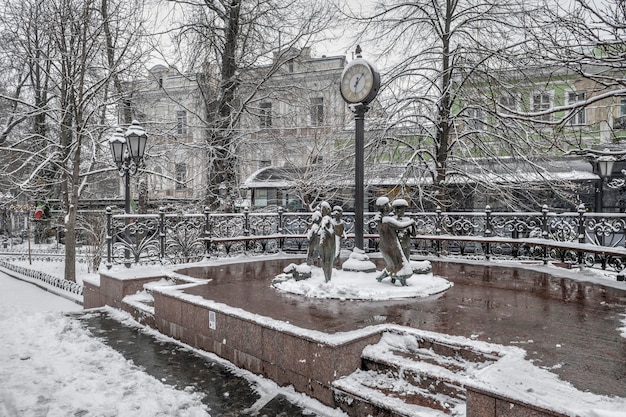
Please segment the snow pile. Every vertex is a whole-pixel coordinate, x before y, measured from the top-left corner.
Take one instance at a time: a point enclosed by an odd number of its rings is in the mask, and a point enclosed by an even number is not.
[[[486,362],[468,363],[459,367],[460,371],[454,375],[445,370],[439,370],[440,376],[458,381],[464,385],[471,385],[507,397],[569,415],[584,417],[610,417],[623,416],[626,409],[626,398],[599,395],[580,391],[548,370],[536,366],[525,358],[526,351],[516,347],[497,345],[479,341],[466,340],[462,345],[476,352],[482,352],[494,359]],[[364,352],[369,358],[379,357],[388,360],[389,353],[395,351],[416,352],[421,350],[416,342],[416,337],[422,339],[424,332],[417,330],[414,336],[385,333],[378,344],[367,347]],[[433,365],[427,361],[408,361],[399,356],[399,360],[403,361],[401,368],[407,370],[411,369],[417,372],[421,369],[427,374],[433,375]],[[362,371],[351,376],[355,382],[368,386],[373,385],[367,379],[373,376]],[[445,357],[440,357],[434,362],[443,363],[450,359]],[[385,388],[394,391],[397,387],[390,382]],[[454,414],[465,415],[461,410],[456,410]],[[402,386],[403,390],[408,390],[407,386]],[[432,350],[429,354],[435,356]],[[445,336],[441,337],[445,343]]]
[[[354,248],[349,257],[342,265],[342,269],[347,271],[368,272],[372,272],[376,270],[376,266],[373,262],[369,260],[369,256],[362,250],[358,248]]]
[[[331,281],[326,283],[322,269],[317,267],[310,267],[312,275],[309,279],[296,281],[288,274],[281,274],[274,278],[272,284],[278,291],[314,298],[349,300],[367,300],[376,301],[407,298],[420,298],[443,292],[451,287],[452,283],[443,278],[436,276],[431,273],[423,274],[416,274],[407,280],[407,286],[394,285],[388,279],[378,283],[376,278],[381,272],[358,272],[333,269]]]
[[[0,381],[0,416],[21,416],[42,415],[53,417],[92,415],[103,416],[173,416],[190,417],[209,416],[206,406],[202,404],[200,394],[175,390],[143,372],[117,352],[96,339],[82,326],[81,322],[60,312],[42,312],[46,310],[81,310],[80,306],[70,301],[40,290],[29,284],[0,275],[0,285],[7,296],[3,297],[0,306]]]

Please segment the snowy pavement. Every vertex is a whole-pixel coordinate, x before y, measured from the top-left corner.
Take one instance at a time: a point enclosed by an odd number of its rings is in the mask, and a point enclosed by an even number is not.
[[[33,285],[0,274],[1,297],[0,312],[0,382],[0,415],[5,416],[132,416],[142,415],[161,416],[205,416],[209,415],[198,394],[176,390],[151,377],[128,361],[124,357],[95,338],[74,318],[63,313],[79,311],[82,307],[73,302],[44,291]]]
[[[151,366],[136,357],[129,358],[120,346],[132,343],[125,337],[119,337],[112,343],[105,343],[92,325],[88,325],[80,305],[42,290],[33,285],[0,274],[0,382],[0,416],[131,416],[141,415],[168,416],[194,416],[225,415],[215,411],[218,407],[207,400],[207,390],[198,389],[194,383],[173,385],[169,376],[160,376],[151,371]],[[568,390],[567,394],[557,396],[568,403],[560,405],[569,409],[579,403],[585,403],[580,415],[599,417],[626,416],[624,411],[625,398],[610,398],[580,392],[548,376],[525,359],[516,355],[517,363],[503,362],[502,375],[510,375],[511,369],[528,370],[519,374],[521,381],[508,377],[504,382],[515,385],[530,381],[554,382],[555,388]],[[283,403],[286,409],[295,406],[304,415],[333,416],[346,416],[341,412],[324,406],[288,388],[279,388],[274,383],[243,371],[231,368],[234,378],[245,378],[260,396],[254,406],[258,411],[274,399],[282,396],[289,400]],[[176,345],[176,349],[182,349],[204,357],[207,363],[220,362],[223,367],[229,365],[218,358],[182,345],[149,329],[142,329],[152,337]],[[128,316],[110,309],[106,314],[113,316],[116,321],[136,326]],[[622,320],[621,335],[626,338],[626,314],[621,314]],[[499,374],[484,375],[486,380],[496,381]],[[225,396],[234,395],[232,390],[220,391]],[[532,372],[542,372],[541,376],[528,377]],[[347,290],[342,289],[337,292],[344,298]],[[528,392],[533,398],[539,394],[533,390]],[[55,269],[56,265],[48,265],[45,270]],[[301,415],[270,413],[264,415]],[[172,360],[174,353],[165,353]]]
[[[167,416],[194,417],[211,415],[211,406],[204,401],[204,393],[194,390],[192,386],[175,387],[154,376],[115,349],[94,336],[80,317],[82,307],[74,302],[45,291],[34,285],[0,274],[0,377],[0,416],[22,417],[39,416],[55,417],[78,416]],[[298,403],[307,415],[344,416],[341,412],[330,409],[291,390],[278,387],[270,381],[246,373],[250,386],[264,398],[290,397],[285,407],[294,408],[293,403]],[[178,344],[177,349],[186,349]],[[231,379],[243,377],[233,375]]]

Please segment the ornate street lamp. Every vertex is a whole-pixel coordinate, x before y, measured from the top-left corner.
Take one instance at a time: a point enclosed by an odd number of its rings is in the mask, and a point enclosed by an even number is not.
[[[604,210],[604,185],[606,178],[612,175],[613,166],[616,160],[615,156],[609,155],[603,155],[598,157],[596,161],[599,173],[601,178],[599,187],[598,192],[598,207],[596,207],[596,211],[601,212]]]
[[[125,177],[125,212],[128,216],[131,212],[130,197],[130,176],[136,174],[138,170],[145,167],[144,159],[144,154],[147,142],[147,135],[145,131],[135,119],[124,134],[122,128],[117,128],[115,132],[110,139],[110,147],[113,159],[119,171],[119,175]],[[126,266],[130,268],[129,255],[129,250],[125,249]],[[128,226],[130,219],[127,217],[126,222]]]
[[[606,178],[612,174],[613,166],[616,160],[615,156],[606,155],[598,157],[597,162],[600,174],[602,178]]]
[[[119,170],[121,177],[127,174],[134,175],[137,171],[145,166],[143,159],[147,142],[147,135],[145,131],[135,119],[124,134],[122,128],[117,128],[116,131],[109,140],[113,159]]]
[[[144,167],[143,158],[147,142],[147,135],[144,129],[140,126],[136,120],[134,120],[125,133],[126,141],[130,156],[135,164],[140,168]]]

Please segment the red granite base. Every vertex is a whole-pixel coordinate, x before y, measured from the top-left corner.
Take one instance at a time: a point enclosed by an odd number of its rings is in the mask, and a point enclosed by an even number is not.
[[[124,302],[123,298],[142,289],[145,283],[162,280],[162,275],[147,275],[130,278],[109,273],[101,274],[99,283],[85,281],[84,298],[84,308],[93,308],[107,305],[130,312],[139,321],[153,327],[165,334],[196,348],[213,353],[231,362],[236,366],[271,379],[281,386],[293,386],[296,391],[303,393],[331,407],[340,407],[352,415],[396,415],[391,411],[375,410],[377,406],[370,404],[355,404],[346,410],[345,404],[338,404],[332,385],[333,381],[350,374],[361,367],[361,355],[364,347],[378,343],[385,326],[376,326],[368,330],[348,332],[343,335],[321,335],[317,332],[297,330],[288,325],[280,326],[273,320],[195,296],[191,297],[170,287],[162,290],[153,289],[154,314],[151,318],[146,312]],[[561,414],[468,386],[467,391],[467,417],[567,417]]]

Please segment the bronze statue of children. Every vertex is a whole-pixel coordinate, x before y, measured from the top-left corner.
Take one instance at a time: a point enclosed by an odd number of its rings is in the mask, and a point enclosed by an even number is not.
[[[343,210],[341,206],[334,206],[332,214],[333,218],[332,222],[334,227],[336,249],[335,250],[335,264],[340,264],[341,239],[346,239],[345,226],[345,222],[342,220]]]
[[[314,266],[317,262],[319,255],[319,226],[322,219],[322,215],[319,210],[315,210],[312,214],[311,219],[307,233],[308,248],[307,249],[307,259],[306,263],[310,266]]]
[[[398,278],[403,286],[407,285],[406,281],[413,273],[410,264],[403,251],[399,241],[397,232],[408,228],[415,224],[413,219],[399,220],[390,215],[392,208],[387,197],[379,197],[376,202],[379,212],[376,217],[380,243],[379,245],[382,256],[386,263],[386,267],[376,280],[380,281],[389,275],[393,284]]]
[[[402,229],[397,230],[398,239],[399,241],[406,259],[410,261],[410,254],[411,236],[416,234],[415,222],[410,227]],[[392,207],[395,214],[396,219],[401,222],[409,219],[408,217],[404,217],[405,211],[408,207],[408,202],[404,199],[400,198],[396,199],[392,202]]]
[[[332,269],[335,257],[336,246],[335,233],[335,229],[331,215],[331,209],[330,204],[325,201],[320,204],[322,218],[318,229],[319,239],[319,249],[322,267],[326,282],[331,281]]]

